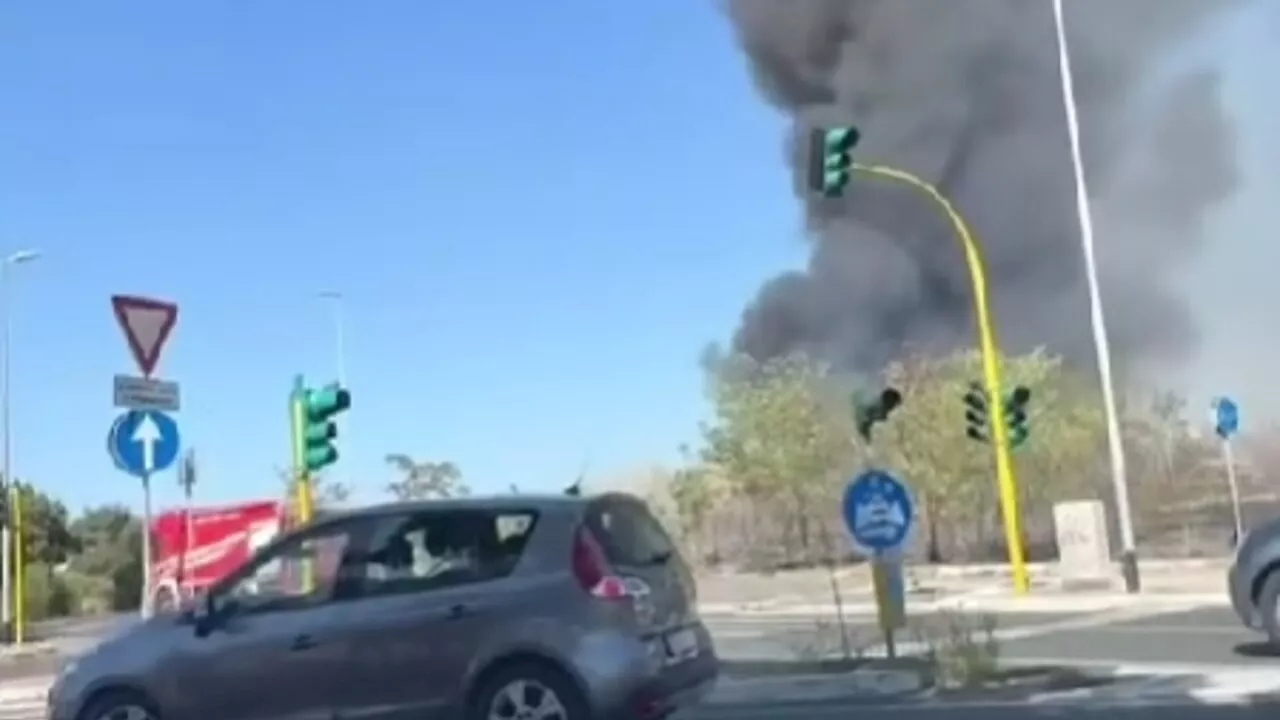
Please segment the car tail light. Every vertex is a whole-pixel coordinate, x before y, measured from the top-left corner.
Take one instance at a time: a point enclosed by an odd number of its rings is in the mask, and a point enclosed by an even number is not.
[[[579,528],[574,538],[571,561],[573,574],[583,589],[593,596],[605,600],[625,600],[636,594],[636,579],[624,578],[611,573],[602,548],[586,528]]]

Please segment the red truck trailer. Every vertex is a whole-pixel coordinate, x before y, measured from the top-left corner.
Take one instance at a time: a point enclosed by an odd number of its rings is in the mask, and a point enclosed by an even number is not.
[[[177,608],[182,602],[228,575],[279,534],[285,526],[286,507],[281,501],[252,501],[222,506],[187,508],[166,511],[154,518],[151,526],[153,559],[149,592],[154,610],[161,612]]]

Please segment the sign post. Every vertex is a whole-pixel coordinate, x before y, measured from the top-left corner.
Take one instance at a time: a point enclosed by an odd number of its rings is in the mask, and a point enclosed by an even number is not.
[[[166,343],[176,323],[178,306],[173,303],[145,297],[118,295],[111,298],[113,311],[141,377],[113,376],[114,406],[127,410],[113,424],[108,434],[108,451],[116,467],[141,480],[144,498],[142,547],[143,593],[140,606],[143,617],[152,615],[151,577],[153,554],[150,529],[152,522],[151,476],[168,468],[178,457],[179,435],[176,423],[167,413],[179,410],[179,385],[152,377]]]
[[[1243,536],[1244,526],[1240,495],[1237,481],[1231,437],[1236,434],[1239,428],[1239,415],[1238,406],[1231,398],[1223,396],[1214,399],[1210,406],[1210,419],[1215,431],[1221,441],[1221,450],[1232,507],[1234,524],[1233,545],[1237,545]]]
[[[914,505],[906,485],[886,471],[870,469],[853,478],[847,486],[843,497],[842,515],[855,545],[871,559],[873,581],[879,624],[883,634],[887,657],[896,657],[895,631],[904,627],[906,622],[905,595],[901,558],[914,518]]]

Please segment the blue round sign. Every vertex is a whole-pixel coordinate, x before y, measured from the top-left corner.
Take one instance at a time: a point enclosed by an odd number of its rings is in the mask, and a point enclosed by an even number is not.
[[[852,479],[846,488],[843,498],[842,511],[846,525],[855,543],[867,552],[878,555],[898,550],[906,541],[914,519],[914,506],[909,492],[904,483],[885,471],[873,469],[866,471]]]
[[[1215,431],[1221,438],[1228,439],[1239,430],[1239,414],[1238,405],[1231,399],[1227,397],[1219,397],[1213,401],[1212,406]]]
[[[144,478],[168,468],[176,460],[179,449],[180,439],[176,422],[167,414],[161,412],[132,410],[125,413],[113,424],[110,434],[109,444],[113,461],[127,473]]]

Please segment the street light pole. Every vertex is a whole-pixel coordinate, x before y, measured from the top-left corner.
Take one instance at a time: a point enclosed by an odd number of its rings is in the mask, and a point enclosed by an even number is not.
[[[335,348],[335,361],[337,377],[337,381],[343,388],[347,387],[346,337],[345,324],[345,312],[344,296],[340,291],[332,290],[325,290],[318,294],[320,298],[329,302],[332,314]],[[351,446],[349,413],[344,413],[342,421],[344,425],[343,433],[344,439],[344,445],[348,450]],[[348,461],[343,464],[349,487],[352,481],[350,469],[350,453],[348,452]]]
[[[1090,317],[1095,346],[1105,414],[1112,479],[1122,546],[1121,567],[1126,589],[1129,593],[1137,593],[1141,589],[1122,435],[1113,382],[1109,342],[1099,284],[1094,246],[1093,224],[1080,145],[1080,132],[1065,27],[1063,0],[1053,0],[1054,21],[1063,100],[1074,175],[1077,210],[1090,306]]]
[[[0,352],[3,367],[0,371],[0,420],[3,424],[1,486],[7,500],[8,516],[3,519],[3,525],[0,530],[0,626],[9,632],[13,619],[12,613],[14,568],[12,567],[13,543],[11,527],[16,489],[12,474],[11,387],[12,306],[11,275],[12,267],[37,259],[41,254],[36,250],[21,250],[4,257],[0,264],[0,297],[3,329],[3,348]]]
[[[327,300],[331,303],[332,318],[334,326],[335,354],[337,377],[339,384],[345,387],[347,382],[346,373],[346,357],[344,311],[344,297],[340,291],[323,291],[318,295],[323,299]]]

